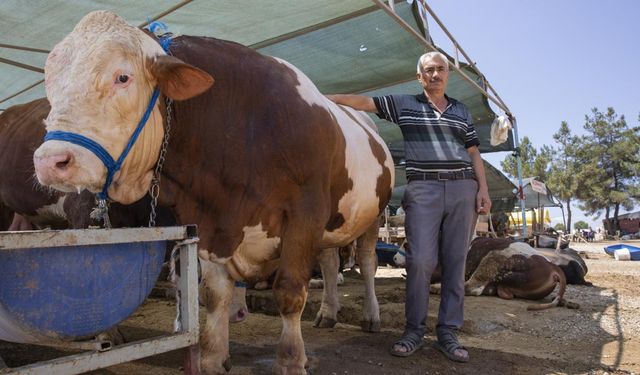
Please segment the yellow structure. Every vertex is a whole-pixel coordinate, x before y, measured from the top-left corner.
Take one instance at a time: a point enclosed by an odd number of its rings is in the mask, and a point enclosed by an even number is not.
[[[549,210],[545,209],[531,209],[526,211],[526,225],[529,226],[533,225],[533,213],[536,212],[536,221],[538,224],[541,222],[541,218],[540,214],[544,212],[544,223],[549,224],[551,223],[550,215]],[[522,226],[522,215],[521,211],[518,211],[509,213],[510,225],[518,226]]]

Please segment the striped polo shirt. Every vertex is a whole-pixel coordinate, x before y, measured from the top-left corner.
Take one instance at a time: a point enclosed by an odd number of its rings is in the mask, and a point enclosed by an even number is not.
[[[447,96],[449,104],[442,115],[432,107],[425,94],[421,93],[417,95],[394,95],[377,97],[373,98],[379,117],[399,125],[404,139],[407,178],[423,172],[444,172],[473,170],[473,165],[466,148],[479,145],[479,141],[469,113],[465,105],[458,101]]]

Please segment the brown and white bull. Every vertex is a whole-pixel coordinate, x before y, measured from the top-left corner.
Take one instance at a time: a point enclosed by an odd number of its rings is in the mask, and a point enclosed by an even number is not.
[[[162,175],[160,200],[173,208],[179,223],[198,223],[200,242],[215,270],[207,275],[207,318],[203,333],[201,363],[206,373],[224,373],[228,367],[228,320],[226,316],[234,280],[250,280],[263,277],[264,267],[277,260],[278,269],[273,293],[284,323],[273,372],[284,374],[305,374],[306,359],[299,321],[306,299],[312,264],[320,249],[346,245],[370,228],[389,200],[394,181],[392,157],[368,116],[336,105],[326,99],[303,73],[287,62],[260,54],[239,44],[210,38],[183,36],[172,39],[169,57],[154,39],[110,12],[99,11],[88,14],[51,52],[45,65],[45,87],[52,109],[46,121],[47,130],[79,133],[100,144],[115,159],[123,151],[156,86],[163,95],[179,101],[172,104],[172,134]],[[106,168],[97,156],[81,146],[58,140],[46,141],[33,155],[39,182],[63,191],[88,190],[99,193],[105,184]],[[127,159],[107,191],[112,200],[127,203],[139,199],[148,191],[162,139],[166,108],[157,104]],[[380,318],[374,293],[365,295],[364,319],[374,326]],[[375,269],[375,248],[359,260],[372,286]]]

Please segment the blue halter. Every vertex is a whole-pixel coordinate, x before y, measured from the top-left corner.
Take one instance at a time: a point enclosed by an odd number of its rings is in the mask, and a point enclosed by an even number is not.
[[[156,103],[160,93],[157,87],[154,90],[149,103],[141,119],[122,153],[118,159],[114,160],[105,148],[98,143],[80,134],[63,131],[51,131],[46,134],[44,139],[45,141],[54,140],[69,142],[85,148],[95,154],[103,163],[107,170],[107,175],[105,183],[101,192],[97,193],[98,200],[105,201],[108,197],[107,191],[112,182],[115,173],[120,170],[125,159],[132,148],[145,125]],[[170,37],[163,38],[161,40],[161,45],[166,52],[169,53]]]

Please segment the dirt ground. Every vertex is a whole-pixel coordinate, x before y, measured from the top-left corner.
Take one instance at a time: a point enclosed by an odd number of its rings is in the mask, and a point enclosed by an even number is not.
[[[589,271],[586,278],[594,287],[569,285],[565,298],[580,305],[579,309],[556,308],[536,312],[525,310],[531,301],[516,300],[508,301],[492,297],[467,297],[465,305],[465,322],[460,339],[469,348],[471,360],[468,364],[453,364],[429,346],[434,339],[433,330],[439,297],[433,294],[430,299],[429,333],[426,346],[409,358],[397,358],[388,354],[388,349],[401,333],[403,326],[405,287],[401,275],[404,270],[381,267],[376,276],[376,290],[380,304],[383,330],[379,333],[364,333],[359,329],[362,282],[356,275],[347,275],[345,282],[339,289],[342,306],[338,325],[332,329],[312,328],[312,320],[319,305],[321,290],[311,291],[302,326],[309,363],[309,374],[568,374],[640,374],[640,262],[616,261],[603,253],[604,242],[589,244],[571,244],[576,250],[584,251]],[[230,374],[268,374],[275,358],[275,347],[280,334],[281,324],[269,291],[249,291],[247,299],[252,313],[245,322],[231,325],[230,345],[233,367]],[[175,311],[174,301],[151,297],[135,314],[119,326],[127,340],[137,340],[170,331]],[[181,374],[182,351],[168,353],[98,371],[93,374]],[[0,355],[10,368],[66,354],[61,351],[38,346],[13,344],[0,341]]]

